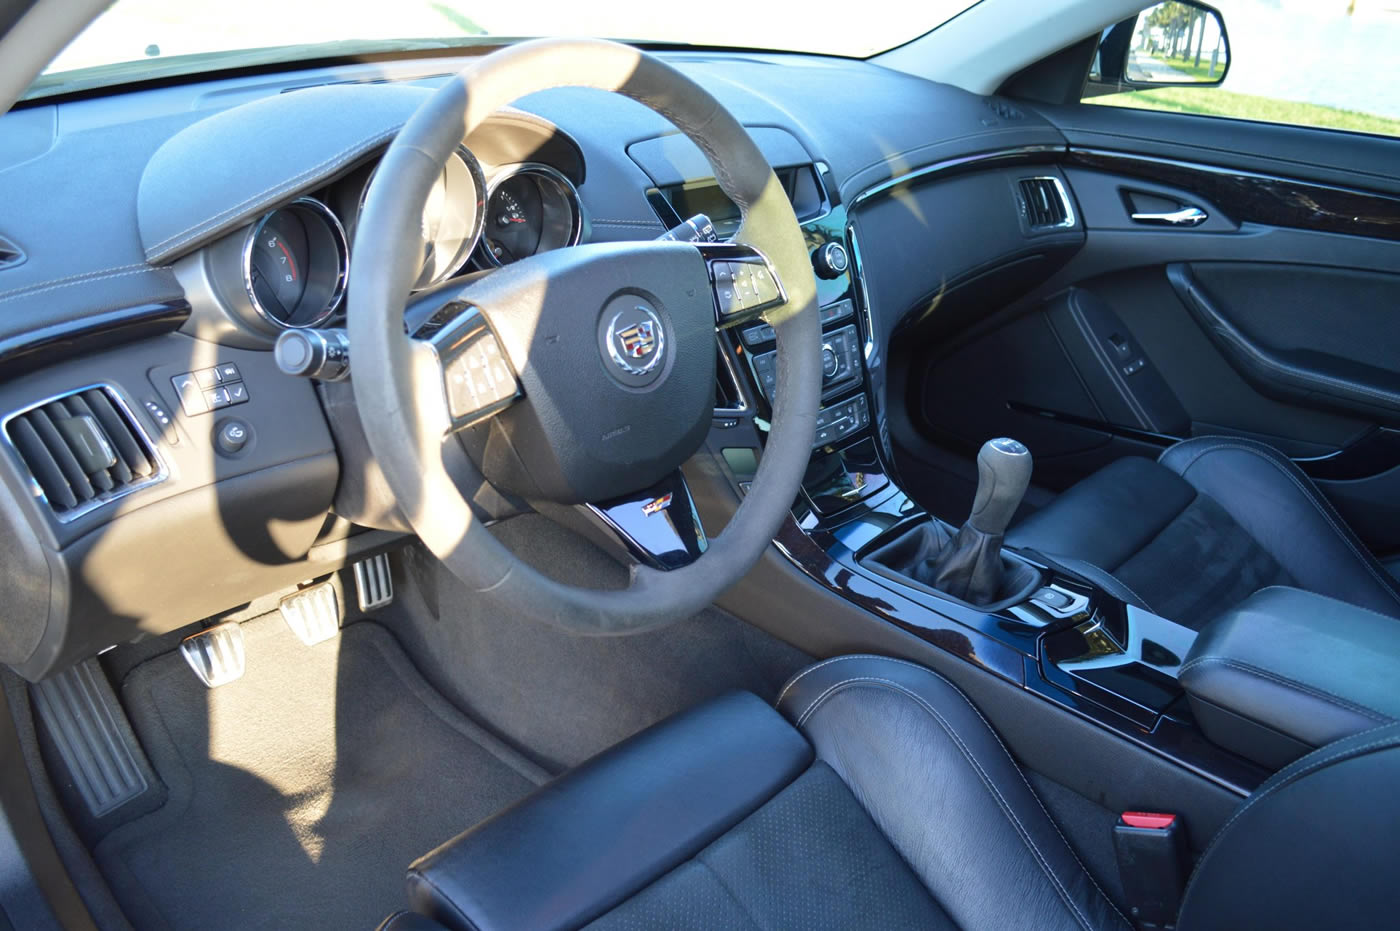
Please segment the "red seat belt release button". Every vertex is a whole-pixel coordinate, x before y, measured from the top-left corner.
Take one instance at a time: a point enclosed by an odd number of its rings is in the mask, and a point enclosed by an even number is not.
[[[1176,814],[1138,811],[1122,812],[1114,828],[1114,842],[1124,894],[1134,922],[1142,929],[1164,929],[1174,927],[1187,875],[1183,824]]]
[[[1172,814],[1130,811],[1124,813],[1120,816],[1123,823],[1132,827],[1141,828],[1164,829],[1174,825],[1177,815]]]

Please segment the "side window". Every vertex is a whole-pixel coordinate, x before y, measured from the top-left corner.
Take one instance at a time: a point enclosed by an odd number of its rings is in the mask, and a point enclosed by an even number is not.
[[[1400,0],[1217,0],[1218,9],[1185,0],[1166,0],[1103,32],[1086,87],[1084,103],[1261,121],[1397,136],[1400,132]]]

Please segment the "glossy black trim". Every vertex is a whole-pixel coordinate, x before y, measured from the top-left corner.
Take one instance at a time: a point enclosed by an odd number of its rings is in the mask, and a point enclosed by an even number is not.
[[[1048,409],[1017,401],[1008,401],[1007,406],[1010,410],[1063,423],[1166,448],[1182,440],[1183,438],[1116,424]]]
[[[859,556],[925,516],[901,491],[894,490],[827,520],[809,512],[783,526],[774,543],[802,572],[831,592],[927,642],[1035,693],[1238,795],[1245,796],[1267,778],[1268,773],[1206,740],[1189,715],[1175,673],[1196,632],[1125,604],[1079,580],[1056,574],[1049,566],[1039,566],[1055,586],[1087,597],[1087,606],[1068,617],[1059,617],[1030,602],[993,614],[935,596],[863,568]]]
[[[873,185],[863,190],[851,199],[848,209],[854,211],[867,201],[911,184],[919,183],[935,176],[945,176],[990,168],[1021,164],[1054,162],[1067,151],[1064,144],[1037,144],[995,150],[949,159],[911,170],[899,176]]]
[[[708,541],[687,483],[678,469],[653,486],[607,502],[586,505],[587,510],[600,520],[622,541],[629,553],[641,563],[660,570],[680,568],[693,562],[708,549]]]
[[[1192,191],[1222,210],[1237,222],[1247,222],[1400,241],[1400,198],[1384,194],[1180,160],[1109,150],[1070,146],[1065,157],[1065,164],[1136,178]]]
[[[106,312],[42,328],[0,341],[0,378],[11,378],[59,361],[110,348],[125,343],[164,334],[178,329],[192,313],[190,303],[182,300],[148,304]]]
[[[1309,476],[1315,480],[1334,481],[1351,481],[1374,477],[1400,465],[1400,430],[1378,426],[1342,449],[1324,456],[1292,460]]]

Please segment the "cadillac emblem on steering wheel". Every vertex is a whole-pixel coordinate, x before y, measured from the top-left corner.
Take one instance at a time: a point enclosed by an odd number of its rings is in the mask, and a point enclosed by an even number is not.
[[[614,313],[608,322],[605,340],[612,362],[625,373],[635,376],[645,375],[657,367],[664,358],[665,342],[665,333],[660,319],[652,309],[639,302]]]

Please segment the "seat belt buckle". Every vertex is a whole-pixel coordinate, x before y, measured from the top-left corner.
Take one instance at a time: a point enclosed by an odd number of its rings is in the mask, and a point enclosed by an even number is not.
[[[1115,847],[1123,889],[1133,920],[1141,929],[1169,929],[1175,926],[1186,878],[1185,838],[1181,819],[1175,814],[1136,811],[1128,811],[1121,814],[1113,830]]]

